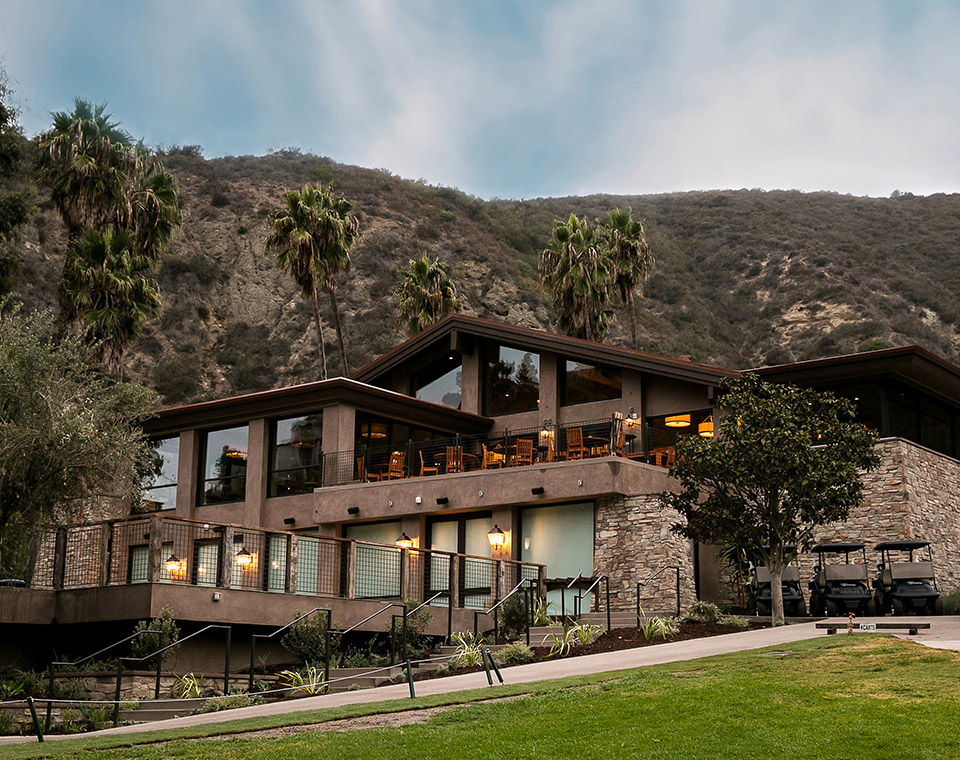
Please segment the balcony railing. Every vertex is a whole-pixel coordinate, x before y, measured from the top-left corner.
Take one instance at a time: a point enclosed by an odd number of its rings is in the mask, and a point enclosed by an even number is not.
[[[154,515],[61,529],[43,538],[31,585],[36,588],[69,589],[159,583],[351,599],[387,600],[414,599],[421,602],[442,591],[447,593],[434,605],[446,606],[450,598],[454,607],[484,609],[521,580],[543,581],[544,567],[538,564],[416,548],[409,548],[308,534],[273,531]]]
[[[460,435],[447,438],[367,447],[363,449],[324,453],[320,486],[330,486],[361,482],[374,482],[524,466],[560,461],[578,460],[614,455],[665,467],[673,464],[676,439],[674,432],[616,418],[572,422],[533,428],[511,429],[477,435]]]

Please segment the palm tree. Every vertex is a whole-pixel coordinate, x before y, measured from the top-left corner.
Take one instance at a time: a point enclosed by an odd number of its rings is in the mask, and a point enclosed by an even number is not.
[[[639,291],[642,296],[642,287],[654,262],[654,258],[645,239],[643,221],[631,219],[631,209],[625,211],[618,208],[609,213],[608,221],[602,223],[604,242],[613,272],[613,282],[629,312],[631,324],[632,346],[635,350],[639,348],[638,344],[635,296]]]
[[[104,231],[88,230],[83,234],[78,245],[67,251],[70,277],[60,281],[58,295],[82,321],[85,341],[97,346],[97,356],[107,371],[119,378],[122,370],[122,356],[127,346],[139,333],[141,323],[159,313],[161,303],[157,282],[147,276],[151,268],[151,261],[139,252],[136,237],[132,232],[108,226]]]
[[[431,261],[428,255],[425,251],[419,259],[410,259],[408,270],[400,270],[401,281],[392,293],[397,313],[396,329],[406,328],[411,337],[448,315],[462,311],[455,284],[448,277],[448,267],[438,259]]]
[[[117,226],[134,232],[139,252],[154,263],[159,263],[161,253],[169,244],[175,232],[181,227],[182,219],[179,203],[179,192],[175,178],[167,172],[159,161],[149,161],[146,154],[139,152],[131,174],[123,204],[116,209],[115,217]]]
[[[285,271],[289,271],[300,288],[302,297],[312,300],[319,341],[319,349],[322,379],[326,379],[327,373],[322,324],[317,297],[318,285],[329,292],[340,352],[343,375],[349,373],[336,294],[336,274],[350,267],[349,250],[362,240],[358,219],[351,213],[352,205],[341,196],[335,198],[329,189],[324,191],[319,184],[315,186],[307,185],[299,192],[290,190],[286,195],[286,206],[275,212],[272,222],[273,231],[265,241],[265,251],[277,251],[277,266]]]
[[[541,252],[539,263],[541,287],[548,291],[556,320],[556,327],[571,336],[603,342],[613,311],[609,308],[610,286],[610,264],[595,228],[590,226],[586,219],[581,220],[572,213],[567,222],[555,221],[552,236],[547,248]]]

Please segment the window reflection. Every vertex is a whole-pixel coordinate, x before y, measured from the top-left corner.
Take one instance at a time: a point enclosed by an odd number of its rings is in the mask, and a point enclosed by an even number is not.
[[[148,442],[150,460],[149,470],[143,477],[141,482],[143,503],[147,511],[157,511],[175,508],[179,457],[179,435],[170,438],[154,439]]]
[[[269,496],[278,496],[311,492],[315,488],[321,485],[322,445],[322,411],[302,416],[275,420],[272,427],[271,470],[269,480]]]
[[[572,405],[612,399],[619,399],[622,395],[622,372],[618,369],[599,367],[570,360],[566,360],[561,383],[561,404]]]
[[[241,501],[245,498],[245,487],[247,460],[248,430],[247,426],[207,432],[204,436],[203,448],[204,476],[202,480],[202,504],[210,504]]]
[[[416,390],[416,399],[442,404],[451,408],[459,409],[461,405],[461,387],[462,369],[459,365],[449,370],[436,379],[426,383]]]
[[[497,415],[534,410],[539,407],[539,355],[502,346],[496,352],[496,359],[487,362],[486,402],[487,414]]]

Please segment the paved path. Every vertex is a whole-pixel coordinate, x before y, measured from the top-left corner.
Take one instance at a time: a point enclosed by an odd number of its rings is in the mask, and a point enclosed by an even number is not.
[[[824,635],[812,622],[777,628],[755,630],[626,650],[529,664],[507,668],[502,671],[506,685],[615,671],[787,644]],[[236,709],[229,711],[187,716],[163,721],[117,727],[87,734],[82,736],[125,734],[211,724],[252,717],[295,713],[312,710],[409,698],[408,684],[401,684],[374,689],[338,693]],[[932,622],[931,631],[921,631],[917,636],[902,636],[933,647],[960,650],[960,617],[910,618]],[[417,682],[415,688],[417,697],[479,689],[487,686],[485,674],[481,672]],[[36,741],[35,737],[0,737],[0,745]],[[50,735],[47,740],[69,740],[77,736]],[[880,619],[864,618],[863,622]]]

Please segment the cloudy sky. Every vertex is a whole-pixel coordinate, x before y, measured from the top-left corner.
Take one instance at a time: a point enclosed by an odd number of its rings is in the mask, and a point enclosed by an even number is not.
[[[593,193],[645,193],[718,188],[789,188],[884,196],[896,189],[921,194],[960,191],[960,2],[931,0],[589,0],[135,0],[0,0],[0,61],[14,89],[22,126],[30,136],[48,127],[50,111],[70,109],[74,95],[106,103],[125,128],[151,145],[200,144],[206,156],[261,154],[292,146],[346,163],[387,169],[401,176],[459,188],[482,197],[518,198]]]

